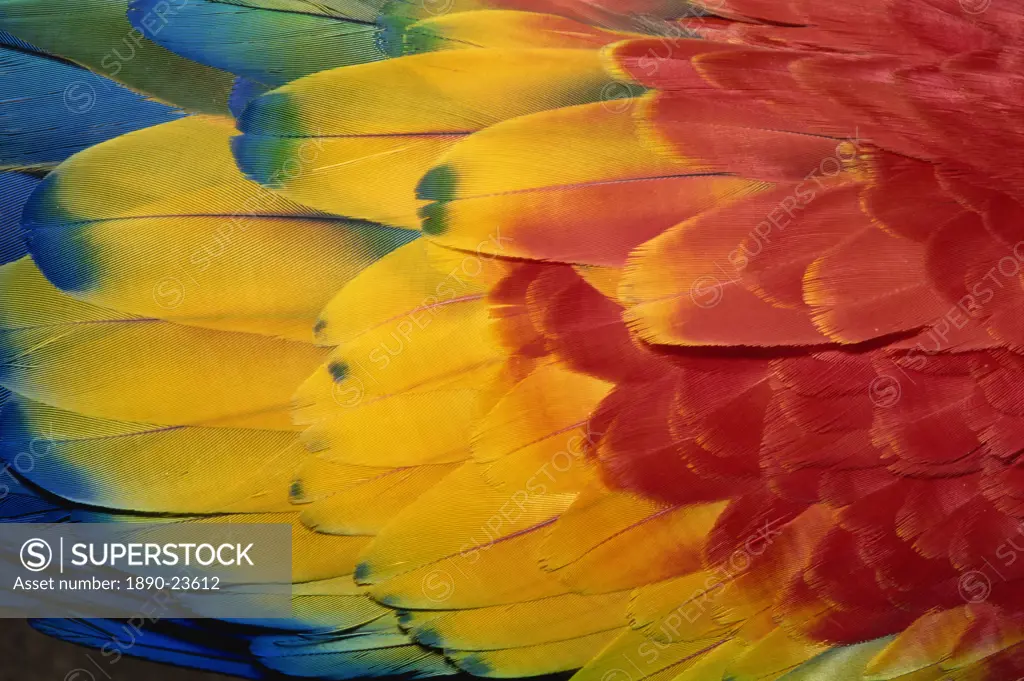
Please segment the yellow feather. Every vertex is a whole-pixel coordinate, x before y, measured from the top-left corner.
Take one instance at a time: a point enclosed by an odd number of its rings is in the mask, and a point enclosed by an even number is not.
[[[796,667],[829,649],[830,645],[792,636],[780,627],[776,629],[736,656],[728,666],[725,675],[737,681],[773,681]]]
[[[33,400],[92,417],[172,426],[191,425],[293,430],[290,412],[292,388],[324,361],[324,350],[307,344],[251,334],[209,330],[113,312],[70,298],[56,289],[41,275],[29,258],[0,267],[0,384]]]
[[[704,539],[727,502],[683,507],[670,507],[625,493],[591,489],[579,498],[548,532],[542,558],[545,568],[554,572],[568,584],[585,593],[601,593],[634,587],[701,570]]]
[[[640,632],[630,630],[622,634],[597,656],[591,660],[573,677],[573,681],[670,681],[698,663],[702,657],[714,651],[723,641],[717,638],[664,644],[650,639]]]
[[[375,535],[403,508],[411,503],[455,468],[455,464],[422,466],[390,470],[362,484],[358,484],[314,503],[305,509],[301,516],[302,522],[311,529],[328,534]]]
[[[568,594],[513,604],[448,612],[438,616],[432,612],[410,612],[402,622],[417,641],[429,646],[461,650],[498,650],[506,648],[518,648],[568,640],[596,633],[622,629],[625,625],[625,608],[629,593],[621,592],[613,594],[592,596]]]
[[[294,432],[229,428],[171,427],[93,418],[61,410],[17,396],[1,407],[7,420],[17,414],[21,428],[36,435],[36,446],[26,442],[26,451],[31,448],[38,454],[29,467],[18,462],[20,472],[31,481],[58,495],[80,503],[111,508],[149,512],[189,514],[291,511],[288,493],[290,480],[305,452]],[[75,471],[75,476],[67,476],[68,469]]]
[[[413,238],[408,232],[331,217],[297,204],[245,178],[235,165],[228,145],[235,127],[223,119],[194,116],[124,135],[75,155],[49,176],[38,191],[36,208],[25,215],[31,230],[57,234],[37,243],[33,251],[42,270],[54,281],[86,301],[136,314],[214,329],[248,331],[309,342],[315,317],[336,291],[376,259]],[[310,162],[318,157],[317,148],[311,147]],[[69,267],[82,269],[73,276],[67,273]],[[58,240],[58,247],[48,248],[50,240]]]
[[[488,678],[520,678],[526,676],[537,676],[576,669],[591,659],[616,638],[618,631],[614,630],[567,640],[524,647],[490,651],[466,651],[450,650],[445,652],[458,667],[477,676]]]

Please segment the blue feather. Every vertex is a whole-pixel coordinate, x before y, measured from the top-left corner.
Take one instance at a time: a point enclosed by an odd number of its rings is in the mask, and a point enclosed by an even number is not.
[[[132,25],[151,40],[176,53],[191,59],[258,82],[276,86],[315,72],[336,67],[379,60],[384,57],[377,45],[378,28],[375,16],[350,17],[295,10],[270,9],[238,0],[194,0],[169,6],[166,0],[132,0],[127,15]]]
[[[71,63],[24,46],[25,42],[0,41],[0,167],[40,167],[51,166],[90,146],[131,131],[169,121],[185,114],[179,110],[148,99],[118,84]]]
[[[94,663],[112,665],[124,655],[246,678],[257,679],[266,676],[265,672],[248,661],[248,639],[229,633],[219,634],[213,628],[217,622],[198,628],[173,620],[163,620],[153,623],[148,622],[137,628],[126,622],[104,619],[37,619],[30,622],[34,628],[48,635],[77,644],[99,649]]]

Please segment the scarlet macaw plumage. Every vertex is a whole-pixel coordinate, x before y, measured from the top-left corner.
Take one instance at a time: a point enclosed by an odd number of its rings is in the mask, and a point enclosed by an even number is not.
[[[334,679],[465,674],[505,678],[572,672],[579,681],[862,680],[1014,679],[1024,675],[1021,452],[1024,448],[1024,181],[1020,129],[1023,5],[1017,0],[707,0],[705,4],[663,0],[83,0],[71,12],[57,0],[0,0],[0,188],[0,392],[0,454],[16,473],[0,511],[7,519],[117,521],[152,512],[184,521],[283,522],[294,525],[294,618],[288,622],[166,621],[152,626],[126,654],[257,678],[273,674]],[[41,630],[97,648],[118,632],[114,621],[39,620]],[[45,433],[54,454],[21,466],[16,458]]]

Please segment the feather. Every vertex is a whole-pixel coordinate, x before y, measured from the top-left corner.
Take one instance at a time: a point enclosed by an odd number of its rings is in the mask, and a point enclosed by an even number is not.
[[[906,331],[927,325],[945,312],[946,307],[924,281],[923,254],[920,246],[876,229],[868,230],[828,251],[808,267],[805,276],[805,302],[813,308],[816,326],[829,336],[842,342],[858,342],[882,335]],[[858,253],[873,252],[869,262],[854,259]],[[870,309],[870,318],[865,314]]]
[[[67,297],[49,283],[28,258],[0,266],[0,385],[31,399],[62,409],[98,418],[171,426],[188,425],[242,426],[286,430],[293,429],[288,411],[293,387],[323,361],[323,352],[311,345],[259,336],[188,327],[112,311]],[[276,357],[272,366],[262,366],[264,357]],[[195,399],[200,388],[205,399]]]
[[[279,198],[241,176],[234,166],[227,144],[233,128],[224,119],[193,117],[127,135],[90,149],[63,164],[45,179],[25,209],[23,221],[33,258],[50,280],[82,300],[144,316],[221,330],[247,331],[305,341],[320,309],[342,285],[378,257],[416,237],[405,231],[332,218]],[[178,190],[169,196],[163,189],[173,182]]]
[[[325,498],[314,502],[303,510],[301,517],[303,524],[317,532],[346,535],[375,535],[383,529],[397,513],[435,485],[456,468],[458,464],[440,464],[436,465],[423,465],[407,468],[390,469],[367,481],[336,492]]]
[[[119,659],[124,655],[139,657],[161,662],[253,679],[262,678],[262,672],[247,654],[245,638],[235,635],[205,636],[205,642],[187,627],[173,622],[162,622],[158,628],[146,627],[141,633],[126,623],[113,620],[89,619],[39,619],[32,621],[32,625],[41,632],[69,642],[109,651],[109,656]]]
[[[392,645],[387,647],[346,650],[343,644],[328,642],[312,642],[299,639],[295,645],[274,648],[264,647],[259,648],[261,662],[270,669],[289,676],[326,679],[333,681],[341,681],[351,679],[404,676],[415,678],[453,675],[455,671],[441,655],[414,645]],[[363,643],[368,646],[380,645],[382,638],[372,638]]]
[[[609,49],[609,56],[614,68],[629,79],[647,87],[653,87],[666,90],[708,89],[708,84],[701,78],[691,62],[695,56],[721,51],[732,51],[740,48],[723,42],[715,42],[690,38],[661,36],[640,38],[618,43]]]
[[[806,310],[775,307],[744,288],[735,268],[746,259],[739,243],[749,235],[772,230],[771,216],[784,217],[780,202],[792,197],[793,187],[782,186],[727,206],[708,211],[668,230],[636,249],[626,266],[626,273],[620,288],[622,301],[627,305],[626,318],[640,336],[651,342],[691,345],[729,346],[740,345],[821,345],[828,339],[815,328]]]
[[[584,596],[569,594],[514,604],[467,610],[456,610],[440,615],[418,611],[412,611],[403,616],[403,625],[418,642],[433,647],[465,651],[476,650],[499,650],[541,645],[548,642],[565,641],[596,633],[618,629],[624,627],[624,612],[628,596],[628,591],[598,596]]]
[[[538,367],[515,385],[477,422],[472,437],[472,453],[474,460],[487,465],[486,474],[489,479],[511,490],[525,490],[526,494],[545,494],[557,491],[574,492],[589,480],[591,475],[583,458],[589,445],[590,435],[587,430],[587,417],[609,389],[609,385],[591,377],[569,371],[557,364],[546,364]],[[573,395],[575,399],[549,399],[558,395]]]
[[[280,513],[248,513],[206,516],[182,521],[199,525],[208,524],[242,523],[247,524],[286,524],[291,526],[292,581],[298,584],[328,580],[353,574],[360,554],[370,542],[369,538],[361,537],[330,535],[314,532],[302,525],[298,513],[293,511]]]
[[[509,535],[492,543],[476,544],[480,539],[471,539],[471,543],[432,563],[418,567],[371,587],[370,592],[373,598],[390,607],[429,610],[471,609],[529,601],[566,594],[566,586],[537,567],[536,553],[541,536],[537,531]],[[479,537],[486,537],[487,527],[481,526],[476,531]]]
[[[883,638],[849,646],[835,647],[816,656],[781,677],[782,681],[817,681],[821,679],[834,679],[838,681],[860,681],[865,667],[874,655],[888,644],[889,639]]]
[[[605,597],[581,597],[570,594],[509,605],[456,611],[441,615],[412,612],[402,622],[419,643],[443,649],[457,666],[473,673],[494,677],[517,676],[526,673],[552,673],[578,667],[623,627],[622,612],[627,594],[623,592]]]
[[[669,507],[621,493],[585,491],[547,532],[540,559],[542,565],[576,590],[586,593],[606,593],[641,586],[702,569],[701,547],[724,504],[686,507]],[[659,545],[658,562],[637,551],[636,547],[648,548]]]
[[[728,665],[723,675],[738,681],[772,680],[784,677],[785,673],[796,668],[808,660],[828,650],[831,646],[792,636],[781,628],[777,628],[746,649]]]
[[[491,48],[498,49],[521,48],[556,48],[579,49],[597,48],[637,35],[623,31],[614,31],[556,15],[531,12],[494,9],[464,12],[446,13],[426,18],[408,26],[401,37],[401,54],[410,54],[449,49]],[[397,47],[397,38],[392,31],[388,35],[391,51]]]
[[[639,632],[629,631],[622,634],[577,672],[576,678],[580,681],[629,677],[638,681],[668,681],[681,677],[722,644],[723,640],[712,637],[689,641],[676,641],[666,644],[659,644],[649,640]]]
[[[524,676],[538,676],[573,670],[590,659],[616,638],[617,631],[596,633],[567,640],[530,646],[492,651],[451,651],[447,653],[459,668],[474,675],[489,678],[518,678]]]
[[[228,104],[231,115],[238,119],[251,101],[264,94],[269,91],[271,87],[250,79],[242,77],[236,77],[233,84],[229,98]]]
[[[467,462],[401,511],[378,535],[363,558],[359,570],[359,580],[375,584],[375,596],[393,604],[419,603],[428,609],[448,608],[479,598],[490,599],[475,604],[481,606],[530,599],[512,584],[495,583],[480,579],[477,574],[485,562],[498,570],[501,563],[518,554],[517,561],[530,562],[521,550],[506,549],[507,544],[535,543],[535,530],[545,525],[569,505],[569,494],[543,494],[523,497],[489,486],[477,465]],[[400,592],[387,580],[420,568],[429,576],[431,569],[458,581],[447,598],[430,601],[431,591],[417,588],[414,594],[396,597]],[[563,591],[556,580],[543,575],[533,559],[534,570],[516,575],[517,580],[538,583],[534,589],[547,595]],[[461,562],[475,566],[472,570],[452,574]],[[423,517],[424,508],[434,509],[430,517]],[[440,516],[451,520],[444,523],[437,522]],[[511,578],[516,571],[506,570]],[[446,567],[446,558],[452,563]]]
[[[384,20],[389,54],[398,55],[399,38],[410,25],[442,15],[455,15],[492,10],[509,10],[521,12],[549,13],[593,25],[615,30],[631,30],[636,28],[630,14],[657,19],[669,19],[687,14],[686,8],[670,0],[627,0],[610,5],[604,0],[557,0],[553,3],[546,0],[450,0],[442,4],[410,2],[406,0],[389,0],[383,9]]]
[[[484,411],[491,401],[492,384],[503,385],[501,349],[494,343],[486,323],[486,307],[481,304],[443,308],[424,328],[413,327],[403,317],[332,352],[325,364],[302,384],[296,396],[298,409],[296,416],[300,423],[311,424],[303,437],[313,451],[330,450],[335,459],[356,465],[396,467],[426,463],[446,463],[468,458],[468,435],[472,419]],[[376,448],[380,426],[408,408],[419,414],[395,433],[396,445],[386,456]],[[434,352],[439,346],[452,350],[449,362],[439,361]],[[430,426],[433,419],[445,419],[444,430]]]
[[[687,165],[695,173],[729,173],[769,182],[800,182],[830,159],[827,168],[827,177],[834,178],[858,172],[857,158],[849,148],[851,142],[802,131],[792,131],[781,121],[767,129],[759,127],[759,121],[767,116],[767,112],[741,104],[736,106],[727,98],[702,100],[669,92],[649,95],[646,101],[643,128],[656,149]]]
[[[900,677],[922,670],[935,664],[948,657],[970,623],[965,607],[933,613],[923,617],[906,629],[880,651],[869,661],[864,670],[865,678],[881,680]]]
[[[324,345],[344,345],[378,329],[389,327],[395,320],[404,318],[408,323],[395,328],[404,330],[408,324],[426,327],[430,322],[426,320],[447,307],[472,306],[483,299],[505,270],[506,264],[498,260],[444,249],[420,239],[398,248],[369,267],[338,291],[336,295],[325,307],[315,326],[317,341]]]
[[[384,56],[378,47],[378,28],[360,3],[351,2],[351,11],[344,7],[317,7],[301,0],[286,2],[270,0],[202,0],[184,3],[175,8],[161,8],[160,0],[131,0],[126,16],[132,25],[147,38],[173,52],[198,62],[271,86],[277,86],[316,72],[342,66],[375,61]],[[302,36],[303,49],[295,50],[296,36]]]
[[[410,678],[451,675],[455,672],[452,666],[439,654],[411,643],[408,637],[399,630],[395,616],[391,614],[356,627],[319,632],[284,635],[275,632],[255,637],[252,642],[251,650],[266,667],[291,676],[336,679],[342,679],[404,675]]]
[[[0,422],[6,435],[0,445],[0,458],[18,462],[22,474],[33,483],[55,495],[77,503],[121,510],[187,514],[290,510],[286,486],[303,453],[294,433],[285,432],[226,428],[169,427],[92,418],[40,404],[23,397],[11,397],[0,409]],[[31,465],[24,464],[18,453],[34,454]],[[252,470],[252,477],[238,479],[237,470]]]

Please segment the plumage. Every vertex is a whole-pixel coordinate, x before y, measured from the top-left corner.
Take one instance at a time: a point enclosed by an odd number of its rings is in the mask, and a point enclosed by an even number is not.
[[[156,100],[183,110],[213,114],[228,114],[227,102],[232,82],[232,74],[202,65],[168,50],[148,40],[142,32],[132,26],[126,14],[130,0],[87,0],[76,4],[76,12],[68,12],[61,0],[5,0],[0,6],[0,29],[50,54],[65,58],[89,69],[94,74],[83,81],[92,86],[103,107],[108,105],[101,100],[110,92],[117,92],[117,82]],[[150,19],[155,22],[166,21],[189,3],[176,0],[158,14],[154,12]],[[69,99],[84,104],[87,92],[68,92]]]
[[[44,179],[23,212],[22,224],[35,263],[62,289],[83,300],[153,318],[208,328],[245,331],[301,341],[311,340],[310,329],[321,308],[340,287],[373,260],[416,237],[409,232],[325,215],[281,198],[243,177],[234,165],[228,145],[233,128],[229,120],[193,116],[166,126],[152,127],[82,152]],[[110,161],[123,155],[135,160],[131,166]],[[163,188],[172,183],[180,189],[171,196]]]
[[[244,426],[282,430],[294,429],[289,414],[294,385],[323,361],[324,351],[309,344],[252,334],[209,330],[113,311],[67,297],[49,283],[28,257],[0,267],[2,306],[0,325],[0,385],[26,397],[88,416],[169,426],[188,425]],[[274,369],[268,373],[254,370],[265,356],[275,356]],[[164,385],[160,392],[152,392],[146,387],[156,379]],[[197,387],[203,385],[206,399],[196,399]],[[209,375],[221,375],[224,379],[207,385]],[[247,387],[243,394],[234,388],[241,383]]]
[[[288,2],[269,0],[206,0],[183,2],[173,7],[161,6],[160,0],[131,0],[126,15],[133,27],[148,39],[179,55],[272,87],[330,68],[379,60],[384,56],[378,46],[379,27],[375,26],[361,2],[337,3],[333,6],[319,6],[299,0]],[[295,50],[292,43],[297,38],[307,42],[307,49]]]
[[[286,488],[303,452],[292,432],[267,430],[153,425],[94,418],[58,409],[21,397],[12,397],[4,402],[0,417],[5,436],[1,445],[5,460],[13,460],[20,453],[37,451],[30,466],[19,458],[24,478],[64,498],[78,503],[132,511],[187,514],[291,510]],[[245,481],[237,478],[239,468],[260,472]]]
[[[674,507],[650,502],[621,493],[610,493],[606,490],[584,490],[547,533],[539,558],[543,567],[580,593],[606,593],[631,589],[700,570],[702,566],[700,540],[708,533],[723,506],[719,504]],[[635,546],[659,547],[656,560],[629,550]]]
[[[166,523],[277,522],[292,526],[292,618],[160,621],[125,653],[249,678],[520,677],[572,673],[574,681],[1000,681],[1024,676],[1024,568],[1018,535],[1024,514],[1024,322],[1020,62],[1022,5],[1016,0],[811,1],[519,0],[86,0],[73,15],[52,0],[0,0],[0,230],[0,460],[12,465],[43,436],[54,454],[4,483],[0,520],[124,522],[158,514]],[[119,630],[115,620],[39,620],[45,633],[94,647]],[[96,89],[94,106],[77,112],[67,88],[81,81]]]
[[[423,202],[415,193],[416,185],[437,159],[460,138],[498,122],[524,114],[608,98],[614,89],[614,80],[604,73],[596,49],[490,49],[482,50],[429,52],[400,59],[323,71],[270,92],[251,103],[239,119],[239,128],[245,134],[233,143],[239,166],[247,176],[288,196],[322,210],[414,229],[420,228],[416,212]],[[462,66],[467,58],[492,75],[486,82],[474,78]],[[311,140],[322,151],[312,160],[299,138]],[[297,164],[306,164],[304,172],[289,172]],[[359,99],[347,95],[353,90],[361,92]]]
[[[615,31],[565,17],[506,9],[483,9],[478,11],[443,13],[427,17],[408,26],[401,36],[402,54],[408,54],[447,49],[508,48],[517,47],[586,49],[604,46],[637,35],[627,31]],[[388,42],[392,50],[398,47],[397,36],[391,34]]]
[[[176,119],[184,114],[181,110],[155,101],[72,63],[27,44],[6,39],[0,32],[0,133],[4,141],[0,151],[0,168],[50,169],[73,154],[106,140],[134,130]],[[52,134],[55,129],[61,130],[60,136]]]
[[[442,245],[465,250],[482,250],[493,255],[560,261],[589,265],[621,267],[632,249],[687,216],[756,191],[759,184],[741,179],[710,176],[643,147],[627,111],[637,103],[631,99],[558,109],[517,118],[498,124],[455,144],[421,179],[416,195],[432,202],[420,208],[424,231]],[[633,205],[629,198],[642,190],[650,199],[641,206]],[[548,161],[555,152],[563,159],[557,166]],[[604,137],[595,145],[594,130]]]

